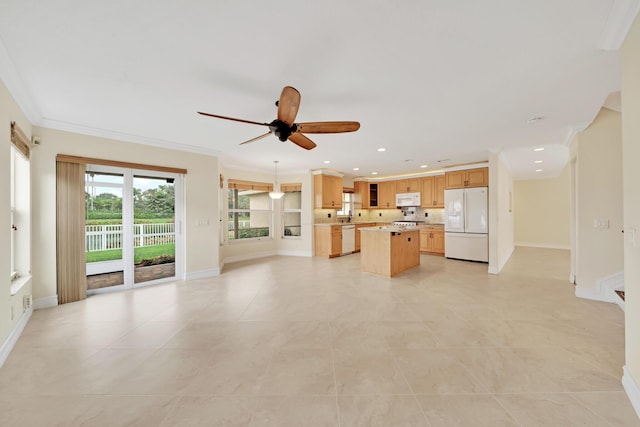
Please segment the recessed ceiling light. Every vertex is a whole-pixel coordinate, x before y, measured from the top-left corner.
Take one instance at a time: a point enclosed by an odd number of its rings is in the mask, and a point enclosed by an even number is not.
[[[420,165],[421,168],[426,168],[429,166],[425,164],[424,165]]]
[[[535,159],[534,164],[539,164],[544,162],[541,160],[536,160]]]
[[[544,170],[542,169],[536,169],[535,172],[541,172]]]
[[[379,173],[377,172],[371,172],[372,175],[376,175]]]
[[[355,171],[359,171],[359,167],[354,167],[353,170]]]
[[[534,148],[533,151],[535,152],[539,152],[544,151],[544,147],[537,147],[539,148]]]
[[[382,152],[386,151],[386,148],[380,147],[382,148],[378,148],[377,150],[378,152]]]
[[[325,164],[329,164],[330,162],[330,160],[326,160],[322,162]]]

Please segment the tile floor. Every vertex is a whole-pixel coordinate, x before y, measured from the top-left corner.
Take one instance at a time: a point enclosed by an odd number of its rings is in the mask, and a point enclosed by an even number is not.
[[[486,265],[423,255],[421,266],[390,280],[359,272],[359,254],[329,260],[317,258],[274,257],[227,265],[221,277],[156,286],[91,297],[84,301],[35,312],[10,357],[0,371],[0,426],[371,426],[640,426],[640,422],[620,385],[624,361],[623,312],[615,305],[575,298],[568,280],[568,252],[519,247],[500,275],[488,275]]]

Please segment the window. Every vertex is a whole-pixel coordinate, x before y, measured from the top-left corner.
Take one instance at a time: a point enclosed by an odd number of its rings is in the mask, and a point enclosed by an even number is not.
[[[282,237],[286,238],[293,237],[301,237],[301,219],[302,213],[301,184],[281,184],[281,189],[284,193],[282,208],[283,227],[282,228]]]
[[[268,193],[273,190],[271,184],[242,181],[229,180],[228,199],[228,227],[227,238],[229,242],[247,239],[253,239],[268,238],[272,237],[272,203]]]
[[[353,215],[354,210],[353,197],[353,193],[348,193],[344,192],[346,193],[342,193],[342,208],[337,213],[338,216],[349,216]]]
[[[12,122],[11,127],[10,168],[10,219],[11,223],[10,262],[10,277],[12,281],[22,276],[28,276],[30,272],[29,260],[30,256],[30,187],[29,156],[30,152],[28,139],[16,125]]]

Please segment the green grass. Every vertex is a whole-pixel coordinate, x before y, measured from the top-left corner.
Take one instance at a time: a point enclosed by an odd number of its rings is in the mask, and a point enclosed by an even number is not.
[[[175,256],[175,244],[165,244],[153,246],[134,248],[134,263],[138,263],[143,259],[150,259],[162,255],[168,255]],[[122,258],[122,249],[114,249],[116,250],[95,251],[86,253],[86,263],[105,261],[117,260]]]

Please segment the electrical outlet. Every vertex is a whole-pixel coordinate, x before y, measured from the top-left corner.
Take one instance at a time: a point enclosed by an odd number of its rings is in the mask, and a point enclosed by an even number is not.
[[[379,214],[380,218],[382,215],[381,211]]]
[[[331,218],[332,216],[331,212],[330,214],[329,212],[327,215],[328,218]]]

